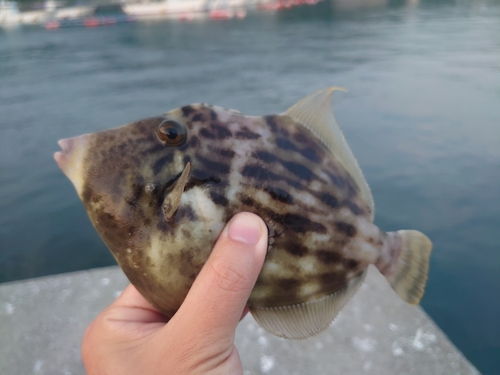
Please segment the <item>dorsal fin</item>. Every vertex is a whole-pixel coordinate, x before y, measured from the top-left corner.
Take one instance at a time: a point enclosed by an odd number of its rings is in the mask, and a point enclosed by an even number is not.
[[[367,270],[364,270],[360,275],[352,279],[341,289],[334,293],[319,299],[300,304],[276,307],[248,307],[257,323],[269,332],[280,337],[291,339],[305,339],[324,331],[336,317],[338,313],[354,295],[361,285],[367,274]]]
[[[337,87],[330,87],[319,91],[301,100],[288,109],[284,114],[289,116],[307,128],[321,140],[325,144],[335,157],[351,175],[360,189],[362,198],[367,204],[371,211],[372,220],[374,215],[374,204],[370,189],[357,162],[338,125],[334,117],[331,105],[332,92],[338,90],[346,92],[345,88]]]

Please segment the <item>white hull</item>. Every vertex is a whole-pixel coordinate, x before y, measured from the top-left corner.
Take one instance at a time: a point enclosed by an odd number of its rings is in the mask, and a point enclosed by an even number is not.
[[[42,11],[35,11],[14,13],[0,12],[0,25],[26,24],[39,24],[44,22],[49,19],[49,13],[41,10]]]
[[[140,3],[128,4],[123,6],[124,12],[129,15],[137,17],[162,16],[174,15],[189,14],[201,13],[206,11],[207,0],[180,1],[176,0],[168,0],[168,1],[153,3],[146,3],[142,4]]]

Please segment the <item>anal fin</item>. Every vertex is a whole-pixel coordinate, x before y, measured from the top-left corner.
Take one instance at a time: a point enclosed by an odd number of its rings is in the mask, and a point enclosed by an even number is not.
[[[338,313],[358,290],[366,276],[368,270],[364,270],[362,274],[352,279],[345,287],[330,295],[315,300],[300,304],[275,307],[249,307],[250,311],[257,322],[267,331],[277,336],[289,339],[305,339],[324,331],[336,317]]]

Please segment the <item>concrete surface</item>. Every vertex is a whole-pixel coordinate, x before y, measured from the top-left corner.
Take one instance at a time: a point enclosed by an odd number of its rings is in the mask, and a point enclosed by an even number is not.
[[[236,340],[246,374],[419,374],[426,375],[479,374],[420,308],[407,305],[398,299],[380,274],[372,268],[365,283],[327,331],[310,339],[302,341],[289,341],[267,334],[249,315],[239,324]],[[127,286],[127,280],[119,268],[111,267],[0,285],[0,375],[49,374],[76,375],[85,373],[80,356],[80,344],[85,328],[97,314],[109,304]]]

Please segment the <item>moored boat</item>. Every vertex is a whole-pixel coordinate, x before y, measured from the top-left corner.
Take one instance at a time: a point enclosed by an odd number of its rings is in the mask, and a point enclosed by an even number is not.
[[[117,4],[113,4],[111,5],[106,5],[96,6],[90,14],[80,17],[71,17],[67,18],[53,19],[45,23],[44,27],[47,29],[55,29],[67,27],[90,27],[107,26],[121,23],[132,22],[136,20],[136,17],[128,15],[124,12],[122,6]]]

